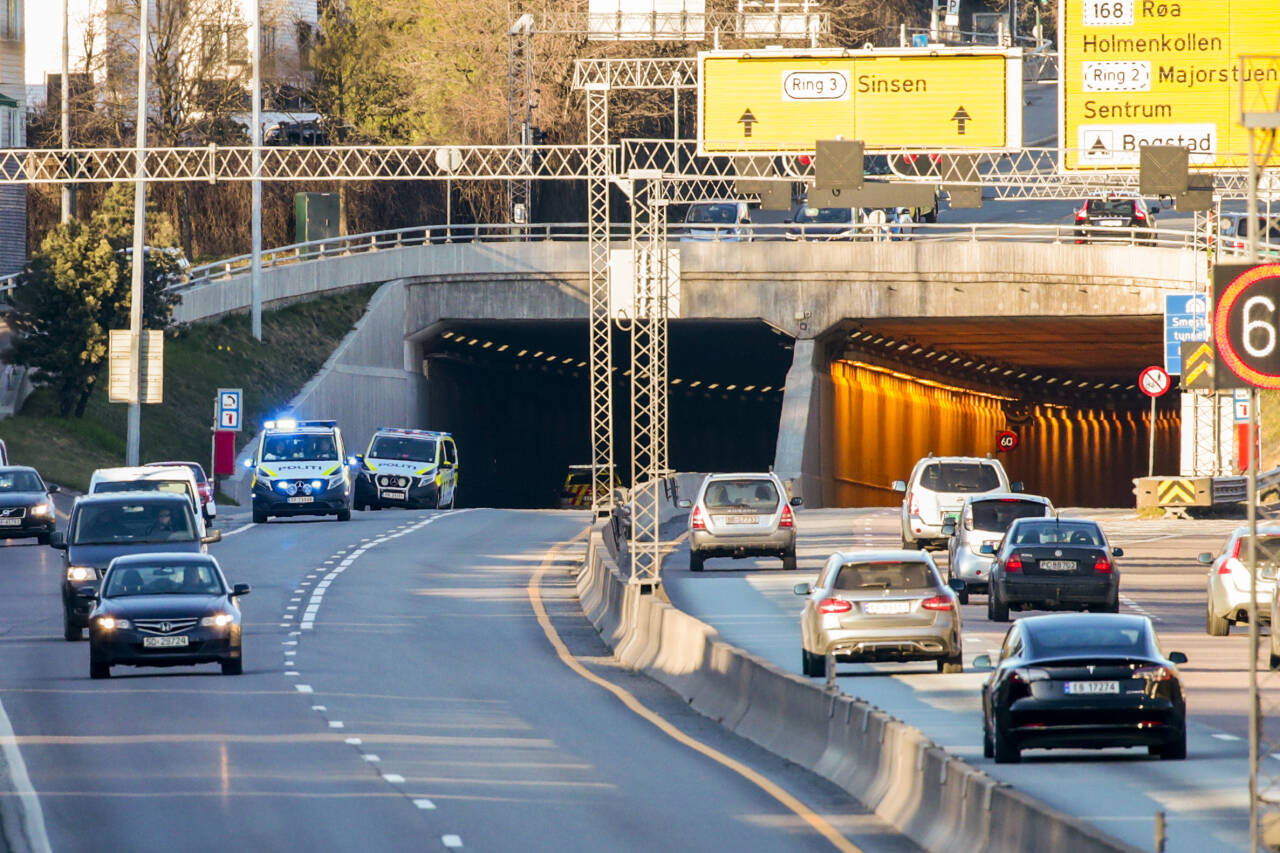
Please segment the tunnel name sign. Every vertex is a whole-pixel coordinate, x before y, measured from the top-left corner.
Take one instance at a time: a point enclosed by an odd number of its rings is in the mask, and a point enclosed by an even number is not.
[[[1217,357],[1217,388],[1238,387],[1239,383],[1223,382],[1233,376],[1246,385],[1280,391],[1280,263],[1263,264],[1219,264],[1214,271],[1214,298],[1213,339]]]
[[[1064,171],[1138,169],[1140,149],[1144,144],[1188,147],[1192,167],[1244,168],[1248,133],[1238,124],[1242,87],[1280,86],[1280,70],[1273,66],[1239,66],[1240,54],[1274,54],[1279,23],[1276,0],[1090,0],[1059,0],[1060,42],[1060,165]]]
[[[698,154],[812,152],[818,139],[862,140],[867,151],[905,148],[1011,150],[1021,148],[1022,120],[1021,49],[936,47],[847,50],[791,50],[711,51],[699,53]]]

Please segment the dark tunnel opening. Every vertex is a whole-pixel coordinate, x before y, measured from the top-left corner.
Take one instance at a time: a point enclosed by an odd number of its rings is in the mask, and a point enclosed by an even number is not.
[[[557,506],[568,466],[591,462],[586,322],[444,321],[421,343],[429,387],[426,427],[454,432],[462,459],[459,505],[525,508]],[[773,464],[785,377],[791,365],[792,339],[760,321],[672,321],[669,327],[668,422],[669,464],[676,470],[764,470]],[[617,332],[613,339],[614,456],[622,482],[630,481],[630,353],[628,336]]]

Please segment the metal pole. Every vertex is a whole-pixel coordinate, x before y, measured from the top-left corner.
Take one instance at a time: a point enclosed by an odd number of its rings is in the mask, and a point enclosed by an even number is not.
[[[446,178],[446,243],[452,242],[451,237],[451,178]]]
[[[1151,407],[1149,427],[1149,442],[1148,477],[1152,477],[1154,469],[1154,458],[1156,427],[1156,407],[1157,397],[1151,396]]]
[[[70,149],[69,88],[69,17],[68,0],[62,0],[61,58],[62,62],[60,95],[61,133],[61,143],[64,150]],[[61,223],[67,223],[73,218],[75,201],[73,186],[69,183],[63,183],[61,189]]]
[[[1249,455],[1247,486],[1247,517],[1248,529],[1247,562],[1250,576],[1249,629],[1249,744],[1250,752],[1249,775],[1250,811],[1250,850],[1258,850],[1260,838],[1258,787],[1261,714],[1257,666],[1259,636],[1258,623],[1256,534],[1257,530],[1257,476],[1258,470],[1256,430],[1258,396],[1255,388],[1250,388],[1248,429]]]
[[[1260,237],[1258,225],[1258,186],[1259,171],[1255,148],[1256,144],[1255,130],[1250,127],[1248,138],[1249,143],[1248,158],[1248,191],[1247,206],[1248,248],[1250,259],[1256,262],[1260,261]]]
[[[139,0],[138,73],[135,166],[135,193],[133,246],[131,262],[130,323],[131,392],[127,421],[126,466],[139,465],[140,447],[140,405],[142,397],[142,353],[141,338],[142,328],[146,181],[147,63],[149,1]]]
[[[252,47],[252,188],[251,211],[251,328],[253,338],[262,341],[262,277],[261,273],[262,233],[262,211],[261,148],[262,142],[261,113],[261,78],[260,74],[261,30],[260,0],[254,0],[252,27],[254,43]]]

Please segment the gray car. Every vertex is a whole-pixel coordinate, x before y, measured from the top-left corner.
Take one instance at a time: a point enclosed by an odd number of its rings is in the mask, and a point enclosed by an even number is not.
[[[1019,517],[1050,517],[1054,510],[1051,502],[1047,497],[1012,493],[996,493],[970,497],[965,501],[958,519],[944,521],[943,532],[951,536],[948,545],[948,579],[953,582],[959,580],[964,588],[957,587],[960,604],[967,604],[970,593],[985,593],[993,560],[991,555],[979,552],[983,544],[998,545],[1011,523]]]
[[[806,676],[826,676],[827,654],[842,662],[901,661],[935,660],[939,672],[954,673],[962,671],[961,616],[955,592],[945,584],[930,554],[913,550],[864,550],[833,553],[814,584],[802,583],[795,586],[794,593],[807,597],[801,616],[802,670]]]
[[[689,507],[690,571],[701,571],[706,559],[717,557],[741,558],[766,556],[781,558],[784,569],[796,569],[796,530],[792,507],[803,503],[799,497],[788,499],[785,487],[775,473],[753,473],[712,474],[705,478],[694,501],[680,503]]]

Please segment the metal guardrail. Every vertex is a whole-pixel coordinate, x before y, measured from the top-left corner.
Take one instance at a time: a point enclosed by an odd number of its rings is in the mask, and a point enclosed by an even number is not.
[[[828,224],[677,224],[670,225],[669,237],[680,242],[880,242],[903,241],[961,242],[990,241],[1057,244],[1079,243],[1204,249],[1204,239],[1193,231],[1177,229],[1146,229],[998,223],[864,223],[839,227]],[[299,243],[262,252],[262,267],[267,269],[330,257],[413,246],[479,242],[587,241],[586,223],[545,223],[530,225],[439,225],[389,230]],[[189,268],[185,281],[173,289],[184,289],[248,273],[252,256],[242,255]],[[629,225],[612,226],[614,240],[629,239]]]

